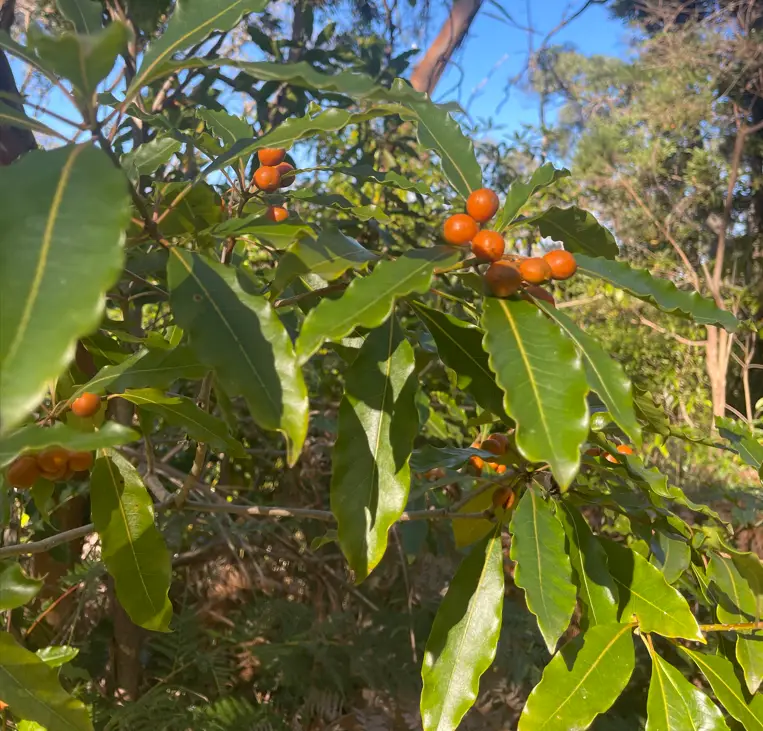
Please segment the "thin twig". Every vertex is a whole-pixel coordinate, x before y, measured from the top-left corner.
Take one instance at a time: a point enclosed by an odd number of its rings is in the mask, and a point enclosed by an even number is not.
[[[742,631],[763,630],[763,621],[756,621],[758,622],[753,622],[729,624],[714,624],[698,625],[703,632],[728,631]]]
[[[183,484],[182,488],[176,495],[176,503],[179,508],[187,501],[190,490],[197,482],[203,470],[206,459],[207,451],[207,443],[199,441],[197,447],[192,467]],[[203,380],[200,389],[198,401],[199,405],[204,411],[208,411],[211,392],[212,380],[212,373],[208,372]]]

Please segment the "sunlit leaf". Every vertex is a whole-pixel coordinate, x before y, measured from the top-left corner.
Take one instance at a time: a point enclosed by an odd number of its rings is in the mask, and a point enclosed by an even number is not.
[[[513,222],[521,209],[536,192],[553,184],[558,180],[570,176],[570,171],[564,168],[558,169],[551,163],[545,163],[534,171],[528,182],[516,180],[512,183],[506,196],[505,202],[495,225],[496,230],[501,231]]]
[[[613,235],[608,229],[601,225],[591,213],[575,206],[564,209],[554,206],[532,220],[539,228],[541,235],[563,243],[565,249],[575,254],[576,258],[580,254],[586,254],[611,260],[618,254],[618,247]]]
[[[26,575],[17,562],[9,561],[0,561],[0,610],[10,610],[22,606],[32,600],[43,586],[43,580],[32,578]]]

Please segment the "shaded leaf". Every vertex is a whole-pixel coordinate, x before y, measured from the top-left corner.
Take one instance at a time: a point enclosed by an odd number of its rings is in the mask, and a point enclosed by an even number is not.
[[[576,255],[585,254],[610,260],[617,256],[619,249],[612,233],[598,222],[592,214],[575,206],[564,209],[554,206],[531,220],[538,225],[541,235],[563,243],[565,249]]]
[[[61,14],[74,25],[76,32],[84,34],[92,34],[98,32],[102,26],[102,4],[96,0],[55,0]]]
[[[557,180],[570,176],[570,171],[564,168],[558,169],[551,163],[545,163],[534,171],[528,182],[516,180],[512,183],[506,196],[505,202],[495,226],[495,230],[502,231],[515,220],[520,210],[535,193],[542,189],[554,184]]]
[[[50,667],[55,668],[60,667],[76,658],[79,653],[79,649],[71,646],[49,646],[38,650],[34,653]]]
[[[212,133],[222,141],[225,146],[230,146],[240,139],[252,137],[253,132],[252,126],[245,120],[240,117],[235,116],[223,110],[211,110],[199,107],[196,111],[196,116],[203,120]]]
[[[177,140],[166,137],[159,137],[142,144],[128,153],[122,156],[121,163],[131,181],[136,182],[140,175],[150,175],[160,166],[167,164],[173,156],[181,149],[182,143]]]
[[[414,353],[395,318],[390,318],[385,325],[374,330],[369,334],[346,375],[345,394],[339,408],[337,438],[332,457],[331,508],[337,520],[340,545],[358,583],[366,578],[382,558],[387,547],[388,531],[406,507],[410,485],[409,460],[418,425],[415,400],[418,384],[415,372]]]
[[[420,449],[415,450],[411,458],[411,468],[416,472],[424,472],[436,467],[449,468],[457,468],[463,465],[473,456],[479,456],[486,460],[494,460],[496,456],[489,452],[475,448],[435,447],[428,443]]]
[[[315,238],[316,234],[312,226],[302,223],[285,221],[281,223],[275,223],[258,213],[238,218],[231,218],[216,225],[204,232],[217,237],[230,237],[251,236],[257,239],[261,240],[279,250],[285,249],[294,242],[308,237]]]
[[[41,122],[28,116],[22,111],[20,111],[9,105],[0,101],[0,125],[29,129],[33,131],[62,139],[66,139],[65,137]]]
[[[480,677],[493,662],[501,627],[504,590],[503,557],[500,526],[475,546],[459,567],[438,610],[426,646],[422,669],[423,689],[421,699],[421,714],[424,731],[454,731],[477,697]]]
[[[43,580],[30,578],[25,574],[18,563],[9,561],[0,561],[0,610],[10,610],[24,605],[33,599],[42,588]]]
[[[571,341],[530,302],[486,298],[483,307],[482,324],[485,334],[483,345],[490,357],[490,366],[505,394],[504,404],[506,412],[517,424],[516,439],[517,447],[525,458],[534,462],[548,462],[556,479],[562,488],[566,489],[578,471],[580,459],[580,446],[587,438],[589,421],[586,394],[588,389],[580,357]]]
[[[196,380],[203,378],[208,369],[197,360],[189,345],[181,345],[170,350],[154,349],[143,351],[140,358],[130,363],[111,381],[106,386],[107,390],[113,393],[118,393],[130,388],[164,388],[179,379]],[[94,378],[97,380],[105,368]],[[86,386],[85,390],[93,390]]]
[[[661,529],[655,532],[650,545],[651,553],[650,562],[660,569],[666,581],[670,584],[674,584],[689,567],[691,554],[690,547],[686,540],[669,534],[665,530]]]
[[[719,432],[722,437],[732,444],[734,449],[746,464],[752,467],[756,470],[760,470],[763,465],[763,444],[743,425],[731,419],[722,418],[716,418],[716,424],[719,428]]]

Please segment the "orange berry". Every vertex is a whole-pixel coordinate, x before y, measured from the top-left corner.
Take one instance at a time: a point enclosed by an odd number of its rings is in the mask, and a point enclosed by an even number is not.
[[[589,449],[584,452],[588,456],[596,457],[601,455],[602,454],[602,450],[598,447],[594,447]]]
[[[283,162],[287,151],[283,148],[263,148],[257,151],[259,161],[262,166],[276,166]]]
[[[502,260],[492,263],[484,275],[487,283],[492,293],[498,297],[506,297],[515,294],[519,289],[522,282],[522,277],[519,271],[512,262]]]
[[[273,222],[278,223],[282,222],[288,218],[288,212],[285,208],[277,206],[270,206],[266,213],[266,218]]]
[[[100,408],[101,402],[100,397],[93,393],[85,392],[71,403],[71,410],[76,416],[85,418],[90,417],[96,414]]]
[[[502,451],[499,454],[504,454],[508,451],[510,444],[509,437],[505,434],[501,433],[493,433],[487,438],[501,446]]]
[[[577,269],[577,264],[575,258],[571,253],[564,250],[555,250],[545,254],[543,258],[548,264],[551,270],[551,275],[554,280],[565,280],[573,276]]]
[[[617,445],[616,449],[618,453],[627,455],[631,455],[635,452],[629,445],[623,444],[619,444],[621,445]]]
[[[68,459],[68,468],[74,472],[79,472],[89,470],[92,466],[94,461],[92,452],[83,451],[81,452],[70,452]]]
[[[478,475],[480,474],[484,465],[483,459],[478,456],[474,455],[469,458],[469,465],[475,469]]]
[[[52,474],[56,474],[61,471],[66,469],[69,457],[69,451],[60,447],[52,447],[41,452],[37,455],[36,459],[39,470],[43,473]]]
[[[503,236],[496,231],[482,230],[477,233],[472,240],[471,247],[472,252],[477,258],[492,261],[496,261],[501,259],[504,253],[505,247],[505,242]]]
[[[445,221],[443,229],[443,237],[447,243],[455,245],[464,245],[469,244],[478,232],[478,224],[472,217],[466,214],[454,214]]]
[[[290,187],[295,182],[296,176],[294,172],[294,168],[289,162],[282,162],[275,167],[281,177],[279,187],[283,188]]]
[[[25,489],[32,487],[34,483],[40,475],[40,471],[35,457],[28,455],[17,458],[8,468],[6,477],[10,485],[16,488]]]
[[[254,177],[255,185],[261,190],[268,192],[273,192],[279,188],[280,184],[280,175],[275,167],[267,166],[262,166],[256,170]]]
[[[523,260],[519,267],[520,274],[524,280],[532,284],[540,284],[551,278],[551,269],[549,265],[544,259],[538,257],[534,257]]]
[[[485,223],[493,217],[499,208],[499,199],[496,193],[486,188],[482,188],[472,192],[467,199],[466,208],[469,215],[478,222]]]
[[[488,466],[495,472],[500,475],[505,473],[507,469],[506,465],[495,462],[487,462]]]
[[[604,458],[609,462],[617,464],[619,462],[617,458],[611,454],[607,452],[608,453],[604,454]]]
[[[492,501],[494,508],[500,508],[507,509],[511,508],[515,501],[516,497],[514,492],[508,487],[500,487],[493,492]]]
[[[482,444],[480,448],[491,453],[499,456],[505,454],[508,446],[508,441],[504,442],[500,437],[504,435],[490,435]]]
[[[545,301],[555,307],[555,301],[553,295],[545,289],[537,285],[529,285],[520,293],[520,297],[528,301],[532,301],[533,299]]]

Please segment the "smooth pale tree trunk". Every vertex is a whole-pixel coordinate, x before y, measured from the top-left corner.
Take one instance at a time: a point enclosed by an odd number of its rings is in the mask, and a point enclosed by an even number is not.
[[[725,416],[726,406],[727,375],[729,363],[729,334],[720,327],[707,326],[707,341],[705,359],[706,370],[710,382],[713,417]]]

